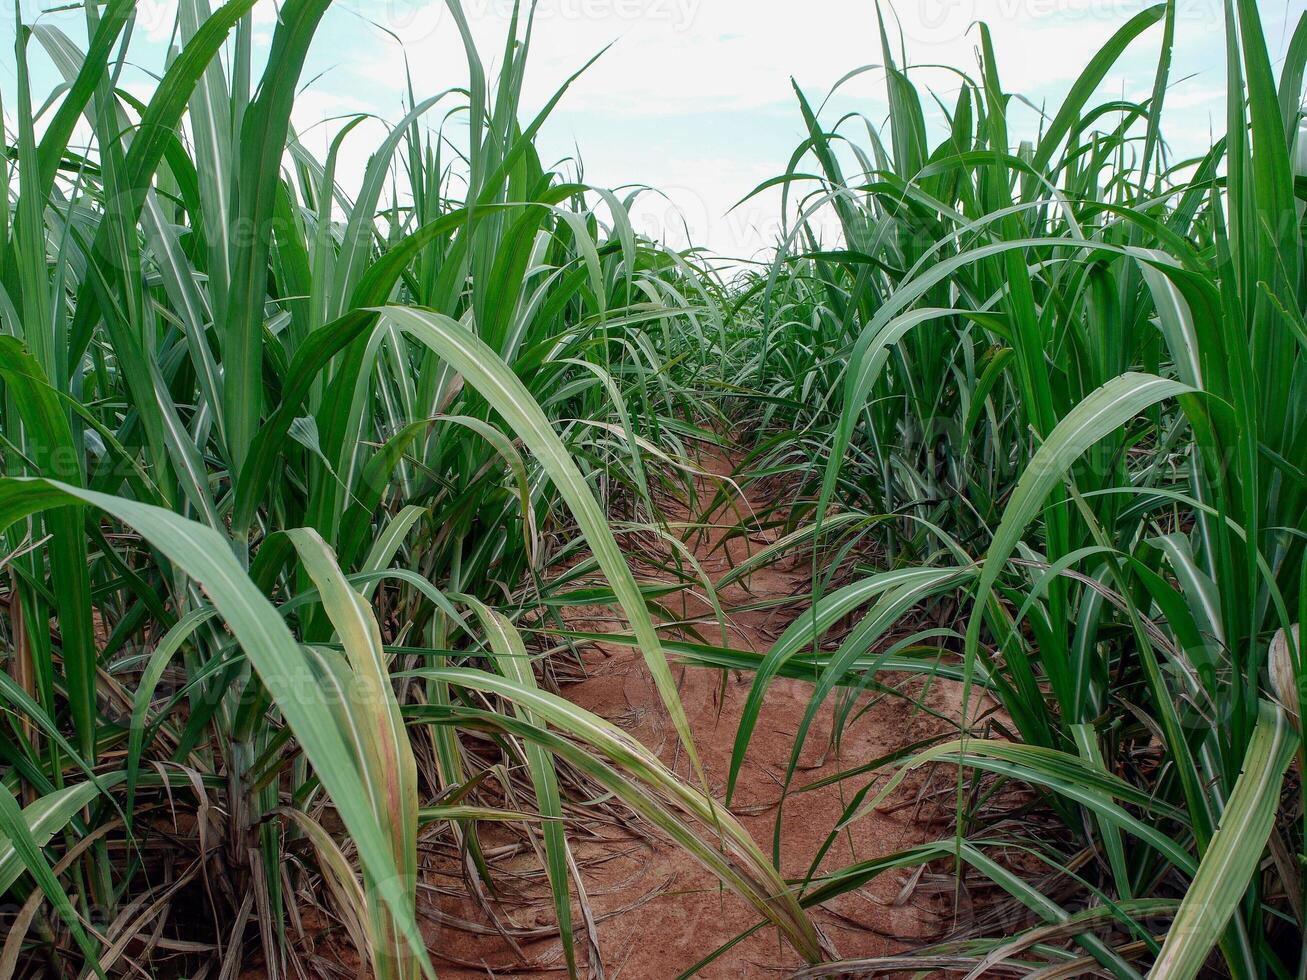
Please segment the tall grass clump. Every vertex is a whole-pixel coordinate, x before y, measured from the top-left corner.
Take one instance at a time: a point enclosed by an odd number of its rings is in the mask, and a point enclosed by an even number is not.
[[[868,815],[909,769],[940,762],[957,768],[957,837],[897,862],[915,864],[944,855],[1007,896],[920,960],[979,976],[1004,964],[1052,976],[1193,977],[1207,964],[1236,977],[1302,976],[1304,808],[1300,776],[1285,775],[1302,746],[1298,707],[1306,683],[1297,631],[1307,599],[1304,541],[1307,368],[1303,82],[1307,19],[1300,19],[1284,60],[1273,65],[1254,2],[1225,2],[1228,133],[1200,158],[1175,160],[1163,136],[1176,12],[1171,2],[1139,11],[1089,61],[1061,104],[1038,113],[1038,131],[1018,140],[1018,99],[1005,89],[986,26],[978,24],[979,73],[960,73],[956,98],[936,101],[942,127],[882,27],[880,55],[889,113],[884,127],[854,114],[830,122],[796,89],[807,134],[786,172],[761,188],[782,187],[788,224],[774,264],[746,278],[736,305],[758,328],[734,330],[731,358],[756,393],[749,417],[763,431],[746,470],[789,473],[810,491],[790,522],[824,538],[832,570],[814,568],[815,604],[760,662],[734,749],[733,784],[770,680],[794,656],[824,643],[832,653],[812,669],[814,713],[838,685],[865,685],[880,671],[909,667],[895,651],[918,650],[917,671],[935,679],[961,671],[964,705],[957,735],[886,766],[849,769],[851,800],[840,826]],[[1122,54],[1149,31],[1162,45],[1148,99],[1099,101],[1100,87]],[[857,886],[896,861],[877,861],[804,884],[807,900]],[[837,242],[821,239],[826,215],[839,227]],[[865,961],[848,970],[890,970],[890,961]],[[1017,785],[1030,796],[1018,806],[1003,791]]]
[[[623,609],[693,768],[698,758],[661,643],[606,515],[617,500],[637,526],[657,522],[656,493],[679,471],[645,462],[645,451],[679,458],[696,397],[663,371],[667,350],[712,347],[718,316],[713,284],[682,256],[635,235],[626,197],[588,187],[540,161],[533,142],[566,86],[531,120],[520,113],[533,10],[514,17],[496,79],[488,77],[457,0],[448,9],[466,44],[470,86],[428,99],[411,92],[405,116],[380,140],[357,187],[337,183],[338,158],[359,120],[341,125],[324,160],[310,154],[289,124],[306,57],[329,0],[281,3],[262,75],[254,61],[252,0],[180,0],[172,48],[150,97],[139,100],[117,84],[132,56],[133,0],[85,5],[86,48],[44,23],[18,25],[16,129],[5,134],[5,207],[0,213],[0,522],[4,579],[0,831],[0,891],[10,896],[0,973],[215,968],[227,977],[254,961],[271,976],[313,974],[301,948],[303,903],[319,904],[379,978],[434,973],[416,902],[419,841],[452,843],[472,879],[494,887],[477,829],[492,821],[517,824],[543,857],[569,971],[578,972],[576,887],[562,818],[561,797],[621,799],[674,838],[778,926],[809,961],[821,956],[815,931],[774,870],[726,811],[627,736],[540,686],[518,626],[569,601],[569,580],[594,569],[611,591],[583,597]],[[48,58],[64,80],[49,97],[32,91],[29,63]],[[478,793],[491,778],[525,806],[505,810]]]

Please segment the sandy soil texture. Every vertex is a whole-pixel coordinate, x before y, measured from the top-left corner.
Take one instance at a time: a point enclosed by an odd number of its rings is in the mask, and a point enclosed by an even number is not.
[[[606,978],[673,978],[757,923],[752,911],[679,849],[635,829],[607,825],[572,839],[594,920]],[[454,898],[448,888],[440,904],[446,923],[430,938],[444,977],[558,976],[563,968],[557,932],[531,943],[519,938],[553,925],[553,914],[541,883],[526,884],[527,868],[540,868],[534,853],[522,852],[523,887],[494,912],[516,937],[514,951],[473,903]],[[929,939],[939,933],[943,898],[905,872],[893,872],[813,913],[814,920],[842,957],[880,956]],[[586,651],[585,680],[563,687],[564,696],[616,723],[656,751],[684,777],[692,777],[639,652],[625,645],[595,644]],[[811,695],[811,684],[779,678],[771,687],[749,749],[731,809],[767,854],[772,847],[778,802],[795,735]],[[800,787],[938,732],[947,724],[903,699],[883,697],[845,731],[838,755],[830,747],[831,708],[826,705],[807,741],[794,787]],[[812,566],[762,568],[722,593],[732,648],[764,651],[805,606]],[[682,695],[714,796],[723,799],[733,740],[753,676],[678,667]],[[821,866],[826,871],[942,836],[937,809],[918,800],[919,784],[895,796],[890,805],[842,832]],[[791,792],[784,804],[780,838],[783,874],[802,877],[861,780],[808,792]],[[763,501],[736,498],[735,505],[698,519],[712,528],[689,539],[704,570],[716,581],[767,541],[762,535],[725,537],[740,515],[759,508]],[[708,978],[775,977],[803,965],[772,929],[762,929],[701,971]],[[575,630],[612,632],[623,626],[608,609],[575,610],[568,619]],[[701,461],[710,474],[699,478],[700,499],[711,499],[719,478],[731,474],[731,459],[717,453]],[[683,599],[686,618],[701,618],[704,636],[720,637],[709,603],[691,591]],[[956,715],[958,691],[938,681],[924,695],[925,703],[944,716]],[[451,917],[477,923],[477,934],[448,924]],[[789,598],[773,608],[741,611],[739,607]],[[692,518],[673,506],[672,520]]]

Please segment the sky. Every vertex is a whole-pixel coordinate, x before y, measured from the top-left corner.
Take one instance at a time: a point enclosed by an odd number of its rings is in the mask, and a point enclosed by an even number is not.
[[[661,193],[643,193],[634,215],[637,228],[677,246],[693,241],[724,255],[749,259],[773,244],[780,219],[775,192],[735,207],[755,186],[783,172],[804,131],[793,87],[797,84],[816,106],[848,72],[882,61],[874,0],[540,0],[526,85],[527,113],[542,105],[570,75],[607,46],[605,53],[571,88],[537,140],[545,164],[580,156],[588,184],[606,187],[651,186]],[[1030,100],[1025,126],[1034,133],[1038,106],[1051,115],[1078,73],[1106,40],[1146,4],[1137,0],[881,0],[892,38],[903,45],[917,85],[951,104],[959,84],[952,67],[975,75],[980,19],[990,26],[1004,88]],[[335,0],[315,40],[293,120],[305,143],[320,153],[347,114],[367,113],[392,122],[403,116],[406,59],[419,99],[467,82],[467,67],[458,32],[443,0]],[[1164,132],[1178,157],[1201,153],[1224,128],[1224,0],[1178,0],[1176,45]],[[125,77],[125,84],[146,93],[172,32],[177,0],[140,0],[133,56],[143,70]],[[1139,37],[1107,77],[1102,95],[1144,98],[1151,90],[1162,31],[1156,26]],[[821,114],[828,125],[853,112],[880,126],[885,116],[884,73],[871,69],[842,86]],[[511,12],[512,0],[462,0],[487,69],[496,70]],[[1258,0],[1270,49],[1280,58],[1307,0]],[[0,89],[9,126],[15,89],[13,0],[0,0]],[[59,27],[84,44],[81,10],[43,12],[61,0],[18,0],[24,17]],[[361,173],[382,124],[355,129],[342,153],[342,181]],[[256,39],[265,48],[276,21],[276,0],[259,0]],[[38,50],[31,55],[36,92],[49,92],[58,78]]]

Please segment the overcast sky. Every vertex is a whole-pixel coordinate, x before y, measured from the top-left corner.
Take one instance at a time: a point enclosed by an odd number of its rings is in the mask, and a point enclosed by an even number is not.
[[[642,229],[681,244],[680,221],[688,222],[691,238],[727,255],[748,256],[770,244],[774,232],[775,200],[726,214],[755,185],[783,171],[803,132],[790,77],[818,104],[842,75],[881,60],[874,0],[540,0],[527,85],[530,112],[604,45],[613,45],[571,90],[538,141],[546,164],[580,153],[588,183],[601,186],[652,185],[673,203],[647,194],[636,218]],[[294,119],[310,146],[322,148],[337,124],[322,121],[346,113],[369,112],[393,121],[402,114],[405,51],[420,98],[466,82],[466,66],[457,30],[442,0],[336,0],[315,42]],[[973,23],[983,18],[991,28],[1004,87],[1054,111],[1070,83],[1101,44],[1145,4],[1133,0],[884,0],[883,8],[914,66],[948,65],[974,74],[979,34]],[[1224,50],[1222,0],[1180,0],[1166,135],[1180,155],[1201,152],[1224,127]],[[1140,98],[1150,92],[1161,32],[1156,27],[1138,39],[1104,84],[1104,94]],[[878,125],[886,113],[882,73],[871,70],[847,85],[822,114],[827,123],[857,111]],[[156,68],[172,29],[176,0],[141,0],[135,58]],[[463,0],[488,68],[497,68],[512,0]],[[1280,57],[1305,0],[1259,0],[1270,47]],[[12,0],[0,0],[0,76],[9,123],[14,87]],[[376,145],[376,133],[361,127],[346,146],[343,173],[357,172]],[[951,103],[959,83],[948,71],[921,67],[916,81]],[[81,11],[49,12],[42,17],[81,40]],[[258,11],[260,44],[271,36],[276,3],[260,0]],[[55,79],[38,50],[32,56],[39,94],[48,92]],[[57,0],[19,0],[28,20]],[[143,73],[129,84],[148,89]]]

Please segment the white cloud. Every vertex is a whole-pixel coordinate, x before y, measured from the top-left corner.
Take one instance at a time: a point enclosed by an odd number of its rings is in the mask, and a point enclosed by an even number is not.
[[[776,198],[726,214],[755,184],[782,171],[803,130],[789,79],[794,77],[815,105],[849,70],[882,61],[875,2],[861,0],[540,0],[536,14],[523,113],[534,113],[573,72],[612,41],[614,46],[576,82],[541,139],[542,153],[563,157],[577,141],[590,182],[607,185],[643,182],[662,188],[695,232],[715,248],[747,255],[769,240],[775,229],[765,212]],[[1147,0],[882,0],[896,57],[904,44],[917,84],[951,102],[960,79],[943,64],[976,77],[980,18],[989,23],[1004,87],[1052,110],[1072,80],[1109,36],[1147,4]],[[443,0],[336,0],[324,21],[304,77],[313,83],[297,97],[293,123],[313,152],[324,155],[343,113],[372,112],[397,120],[407,95],[405,59],[420,98],[467,82],[466,56],[456,25]],[[1222,129],[1223,77],[1220,0],[1178,0],[1179,26],[1166,132],[1184,150],[1206,146],[1210,127]],[[496,76],[512,11],[512,0],[461,0],[490,80]],[[1155,25],[1122,57],[1104,91],[1142,99],[1150,91],[1160,31]],[[823,118],[830,125],[845,111],[859,111],[878,126],[885,113],[883,72],[871,70],[850,81]],[[139,0],[137,36],[157,46],[171,38],[178,0]],[[381,125],[368,121],[351,134],[340,153],[342,182],[354,183],[380,139]],[[1283,50],[1295,0],[1260,0],[1272,48]],[[276,0],[258,0],[256,40],[265,48],[276,17]],[[667,230],[677,225],[653,195],[642,197],[642,219]],[[72,32],[82,12],[49,14]],[[1020,108],[1021,130],[1038,125],[1036,112]],[[153,64],[143,42],[140,61]]]
[[[728,254],[748,256],[773,243],[778,225],[779,190],[731,211],[732,206],[754,186],[782,171],[798,136],[781,129],[773,153],[759,159],[708,133],[704,145],[680,145],[659,136],[662,128],[692,117],[746,118],[768,108],[800,123],[790,79],[792,75],[815,104],[851,69],[883,61],[874,7],[868,0],[812,0],[801,7],[789,0],[540,0],[527,75],[527,113],[544,103],[582,63],[612,41],[614,46],[574,84],[563,102],[565,118],[577,136],[589,179],[599,183],[645,182],[664,193],[640,197],[636,223],[676,244],[697,240]],[[884,7],[894,20],[889,28],[898,59],[900,31],[919,86],[954,93],[959,83],[956,73],[930,65],[950,65],[977,77],[978,16],[988,18],[1005,88],[1022,92],[1069,84],[1093,52],[1141,5],[1131,0],[959,0],[925,0]],[[399,37],[419,95],[439,91],[466,81],[465,57],[456,26],[442,4],[416,0],[347,5],[359,20],[358,35],[326,86],[393,116],[405,84],[400,48],[391,38],[362,24],[368,20]],[[464,0],[474,38],[489,71],[500,63],[512,8],[508,0]],[[878,124],[884,111],[884,73],[871,70],[841,89],[842,104],[853,101]],[[352,90],[339,88],[353,78],[363,83]],[[619,136],[604,120],[625,124]]]
[[[615,46],[577,82],[567,101],[570,108],[652,116],[701,111],[706,105],[726,112],[791,101],[790,75],[815,94],[826,90],[851,68],[882,61],[873,5],[865,0],[814,0],[800,7],[791,0],[542,0],[537,19],[527,86],[537,105],[555,91],[571,72],[612,41]],[[951,65],[974,73],[979,35],[973,21],[988,12],[1005,85],[1016,92],[1074,77],[1090,55],[1127,17],[1119,8],[1139,6],[1128,0],[983,0],[926,0],[885,7],[897,20],[913,63]],[[435,91],[465,77],[458,34],[443,5],[413,0],[387,0],[379,4],[352,8],[399,36],[408,47],[417,85]],[[507,0],[468,0],[466,5],[480,51],[499,55],[508,23]],[[399,74],[393,53],[381,42],[357,45],[345,64],[360,76],[393,87]],[[859,80],[852,91],[871,91],[879,81],[872,75]]]

